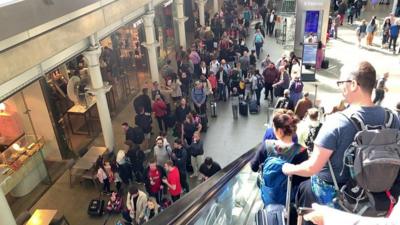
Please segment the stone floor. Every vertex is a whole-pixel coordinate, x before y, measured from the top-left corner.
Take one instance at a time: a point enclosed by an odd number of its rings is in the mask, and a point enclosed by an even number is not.
[[[369,49],[360,49],[355,46],[355,28],[349,25],[345,25],[339,29],[339,39],[330,41],[327,46],[326,55],[330,60],[330,69],[318,71],[317,76],[318,82],[306,83],[305,90],[310,92],[314,97],[315,89],[315,84],[319,84],[317,98],[326,109],[339,102],[340,96],[335,83],[338,77],[341,66],[346,63],[352,63],[356,59],[363,59],[371,61],[376,67],[379,74],[389,70],[392,74],[388,83],[389,91],[383,105],[391,107],[397,101],[395,97],[399,95],[399,58],[387,53],[378,47],[373,47]],[[265,124],[267,120],[267,113],[272,110],[262,101],[261,111],[259,114],[246,117],[241,117],[237,120],[233,120],[230,103],[222,102],[217,104],[218,117],[210,119],[208,132],[203,135],[205,143],[205,155],[212,157],[223,166],[227,165],[258,143],[265,129]],[[69,175],[67,171],[52,186],[30,210],[32,212],[36,209],[57,209],[69,219],[71,225],[89,224],[91,225],[104,224],[105,217],[101,218],[90,218],[86,213],[87,206],[90,199],[99,197],[99,191],[89,183],[75,183],[71,189],[69,183]],[[133,125],[134,115],[131,101],[113,120],[113,127],[117,149],[122,149],[124,137],[120,124],[126,121]],[[282,46],[277,44],[275,39],[267,38],[262,55],[270,54],[272,60],[276,61],[283,52]],[[376,8],[374,12],[367,11],[363,16],[368,19],[373,14],[377,14],[379,18],[383,18],[385,14]],[[101,134],[92,144],[96,146],[104,146]],[[112,216],[107,224],[113,224],[119,216]],[[147,78],[143,77],[141,85],[145,85]],[[375,38],[374,44],[378,44],[379,40]],[[252,46],[252,41],[248,41],[249,46]]]

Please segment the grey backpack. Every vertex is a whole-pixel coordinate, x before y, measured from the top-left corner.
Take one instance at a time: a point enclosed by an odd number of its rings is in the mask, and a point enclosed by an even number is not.
[[[343,164],[349,171],[352,179],[339,190],[330,162],[329,163],[330,170],[338,193],[338,203],[347,211],[361,215],[376,216],[381,216],[387,214],[390,207],[378,210],[377,204],[379,204],[376,195],[386,195],[390,203],[394,205],[393,198],[390,192],[399,174],[400,166],[400,132],[398,128],[392,128],[396,116],[389,110],[385,108],[385,121],[383,125],[375,126],[366,125],[358,114],[353,114],[349,116],[343,113],[353,124],[356,127],[357,131],[353,141],[344,153]]]

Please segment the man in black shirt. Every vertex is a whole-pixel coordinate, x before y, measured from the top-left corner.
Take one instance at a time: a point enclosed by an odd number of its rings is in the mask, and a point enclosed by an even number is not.
[[[134,144],[138,145],[142,144],[142,143],[144,139],[144,134],[143,130],[139,127],[135,127],[135,128],[130,127],[128,123],[127,122],[123,122],[121,126],[125,133],[125,139],[126,141],[129,140],[133,142]]]
[[[203,177],[204,181],[205,180],[217,173],[217,172],[221,170],[221,168],[219,164],[213,161],[214,160],[210,157],[206,157],[205,161],[204,162],[200,167],[199,171]]]
[[[135,116],[135,124],[143,130],[144,134],[144,140],[142,144],[142,149],[146,150],[147,149],[149,148],[149,141],[151,136],[152,126],[152,119],[151,114],[145,112],[145,111],[144,107],[140,107],[139,111],[141,112]]]
[[[138,114],[140,113],[140,108],[143,107],[146,113],[151,113],[152,111],[151,99],[150,98],[148,95],[148,90],[147,88],[143,88],[142,90],[142,94],[136,98],[135,99],[133,103],[134,109],[137,115]]]
[[[178,169],[180,174],[180,181],[183,189],[185,193],[189,192],[189,186],[187,178],[187,167],[186,169],[188,155],[186,149],[183,147],[181,139],[177,138],[174,142],[174,148],[172,151],[172,155],[171,157],[174,164]]]

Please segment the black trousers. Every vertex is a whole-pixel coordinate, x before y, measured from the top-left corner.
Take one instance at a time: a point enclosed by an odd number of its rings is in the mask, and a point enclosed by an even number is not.
[[[265,91],[264,89],[265,98],[268,98],[269,94],[271,95],[271,101],[273,101],[273,95],[274,97],[273,93],[273,89],[272,85],[274,84],[266,83],[265,84]]]
[[[298,191],[296,195],[296,204],[297,208],[300,207],[311,207],[312,203],[318,202],[315,196],[312,191],[311,186],[311,179],[310,179],[301,183],[299,187]],[[303,221],[302,225],[313,225],[313,222]]]
[[[185,192],[189,192],[190,188],[189,190],[189,185],[187,177],[187,173],[186,171],[182,171],[181,173],[180,171],[180,179],[181,185],[183,189]]]
[[[171,195],[171,198],[173,202],[175,202],[180,199],[180,195],[174,196]]]
[[[161,116],[163,117],[156,117],[158,124],[160,132],[164,131],[167,132],[168,128],[166,124],[165,118],[166,120],[165,116]]]
[[[149,194],[150,196],[155,198],[158,204],[161,205],[162,201],[162,195],[163,191],[161,189],[160,191],[153,193],[154,192],[149,192]]]

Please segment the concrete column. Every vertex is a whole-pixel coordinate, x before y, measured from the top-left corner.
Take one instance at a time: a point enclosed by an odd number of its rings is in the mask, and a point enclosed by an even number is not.
[[[198,4],[199,14],[199,21],[201,26],[205,26],[205,8],[206,0],[196,0],[197,6]]]
[[[219,4],[218,6],[219,0],[213,0],[213,8],[214,14],[218,12],[219,10]]]
[[[392,13],[395,14],[397,5],[398,4],[398,0],[394,0],[393,2]]]
[[[177,17],[173,19],[178,22],[178,26],[179,40],[180,46],[183,46],[183,49],[186,49],[186,38],[185,23],[188,19],[188,17],[185,17],[184,12],[184,1],[182,0],[176,0],[175,3],[176,5]]]
[[[156,39],[155,34],[155,30],[154,21],[155,15],[153,10],[151,10],[145,15],[143,17],[144,24],[145,28],[146,42],[141,44],[146,47],[148,52],[149,62],[151,77],[153,82],[155,81],[159,82],[160,80],[159,72],[158,67],[157,52],[157,48],[159,44]]]
[[[102,131],[105,145],[109,152],[113,152],[115,143],[113,130],[106,94],[111,89],[111,85],[105,84],[102,79],[99,63],[99,57],[101,53],[101,49],[97,41],[93,43],[93,35],[91,38],[91,46],[88,50],[83,53],[88,62],[89,72],[91,80],[91,88],[88,92],[94,95],[96,99],[96,103],[99,115]]]
[[[11,210],[11,209],[8,204],[8,202],[3,191],[1,187],[0,188],[0,224],[15,225],[16,225],[16,222]]]

